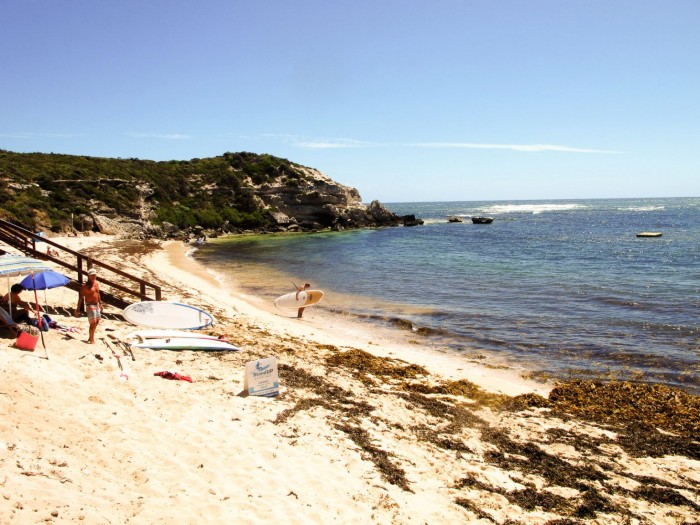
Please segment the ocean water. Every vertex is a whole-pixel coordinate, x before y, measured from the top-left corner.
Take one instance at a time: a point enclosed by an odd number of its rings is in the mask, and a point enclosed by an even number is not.
[[[651,381],[679,387],[700,395],[700,345],[698,324],[700,317],[700,198],[669,199],[404,203],[385,204],[397,214],[413,214],[425,220],[425,226],[371,229],[334,233],[267,235],[218,239],[198,249],[193,257],[212,269],[228,276],[249,293],[268,300],[293,290],[291,283],[309,282],[328,294],[319,308],[330,314],[350,316],[361,322],[408,328],[425,341],[457,353],[471,353],[475,350],[556,378],[597,377]],[[474,215],[494,216],[493,224],[475,226],[469,218]],[[660,238],[636,238],[640,231],[662,231]],[[464,216],[464,223],[448,223],[447,216]]]

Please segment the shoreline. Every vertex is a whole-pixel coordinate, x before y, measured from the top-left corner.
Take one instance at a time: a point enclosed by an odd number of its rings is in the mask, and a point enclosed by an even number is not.
[[[433,345],[399,329],[375,326],[362,321],[319,311],[312,317],[307,315],[301,323],[295,316],[286,316],[277,312],[274,307],[259,297],[247,294],[215,271],[207,268],[188,253],[191,247],[177,241],[168,241],[162,244],[166,259],[157,253],[145,263],[153,268],[167,268],[165,273],[197,287],[204,294],[205,283],[226,287],[232,291],[225,293],[224,303],[230,303],[235,311],[273,331],[311,339],[320,344],[329,344],[341,347],[356,347],[381,357],[392,357],[420,365],[437,374],[455,379],[467,379],[487,390],[508,395],[535,393],[546,397],[553,385],[523,378],[518,371],[499,365],[485,366],[471,359]],[[474,348],[471,353],[480,353],[479,349]],[[188,281],[193,275],[197,280]]]
[[[0,363],[6,379],[0,388],[0,523],[29,523],[261,523],[324,524],[332,522],[415,524],[428,523],[537,524],[569,523],[690,525],[700,512],[700,399],[672,389],[626,383],[557,385],[544,397],[491,369],[484,370],[437,355],[429,359],[413,348],[387,343],[368,345],[364,334],[354,340],[311,322],[302,322],[268,313],[221,284],[210,271],[184,256],[183,246],[139,243],[97,236],[67,240],[65,244],[162,285],[164,298],[204,307],[218,322],[206,332],[226,336],[241,347],[241,352],[144,351],[134,348],[134,356],[120,355],[123,371],[105,339],[122,339],[136,328],[125,322],[120,310],[107,307],[97,334],[99,345],[86,345],[87,320],[65,313],[75,305],[76,293],[61,287],[46,292],[52,318],[79,332],[45,332],[46,346],[27,353],[12,347],[14,339],[4,333],[0,341]],[[276,398],[243,396],[244,363],[272,355],[278,358],[282,392]],[[165,380],[154,373],[165,370],[188,375],[194,382]]]
[[[575,213],[534,215],[521,213],[491,228],[453,227],[443,221],[440,227],[308,235],[278,234],[212,239],[193,256],[224,273],[234,272],[244,288],[268,301],[290,290],[290,281],[307,280],[326,293],[323,304],[372,324],[421,328],[429,337],[415,337],[421,346],[443,345],[456,353],[478,347],[491,363],[495,358],[515,369],[534,371],[528,378],[552,380],[574,379],[648,381],[684,389],[698,395],[695,320],[692,297],[674,266],[693,266],[692,245],[685,244],[696,237],[697,229],[684,229],[688,216],[686,207],[670,208],[679,225],[673,240],[680,245],[640,244],[634,236],[621,231],[622,225],[643,222],[644,215],[614,203]],[[582,220],[602,221],[611,212],[620,213],[620,221],[600,223],[593,237],[575,226]],[[584,248],[592,257],[577,265],[577,250]],[[542,239],[542,243],[528,243],[528,232]],[[446,250],[432,250],[432,242]],[[628,256],[615,257],[620,249]]]

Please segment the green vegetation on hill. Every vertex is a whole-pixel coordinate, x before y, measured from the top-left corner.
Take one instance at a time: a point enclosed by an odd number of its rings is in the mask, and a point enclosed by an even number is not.
[[[249,153],[226,153],[222,156],[184,161],[163,161],[105,158],[57,154],[21,153],[0,150],[0,217],[33,229],[44,226],[58,232],[72,228],[72,217],[93,213],[137,219],[148,219],[157,224],[169,222],[181,229],[194,226],[217,229],[226,223],[232,228],[255,228],[267,225],[270,219],[254,196],[255,186],[273,182],[294,186],[305,176],[300,167],[283,158]]]

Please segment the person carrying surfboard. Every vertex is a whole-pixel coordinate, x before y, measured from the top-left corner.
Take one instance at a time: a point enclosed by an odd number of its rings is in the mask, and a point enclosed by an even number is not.
[[[309,289],[312,286],[308,283],[306,283],[301,287],[297,287],[297,290],[295,298],[298,300],[299,296],[299,293]],[[298,309],[298,311],[297,318],[301,319],[303,317],[304,307],[302,307]]]
[[[95,332],[101,318],[101,302],[99,290],[99,285],[97,282],[97,272],[94,268],[88,269],[88,279],[80,288],[78,304],[75,313],[76,317],[80,315],[81,308],[84,303],[89,323],[89,337],[87,343],[91,344],[95,344]]]

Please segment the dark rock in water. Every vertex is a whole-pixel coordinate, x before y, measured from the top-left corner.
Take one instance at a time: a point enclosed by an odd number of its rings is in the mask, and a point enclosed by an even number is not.
[[[471,219],[474,225],[475,224],[488,224],[492,223],[494,219],[491,217],[472,217]]]
[[[376,225],[397,225],[399,222],[399,217],[385,207],[378,201],[374,199],[366,209],[367,213],[376,223]]]
[[[448,222],[453,223],[462,223],[463,221],[461,217],[457,216],[452,216],[448,217]]]
[[[424,221],[422,219],[418,219],[412,214],[410,215],[406,215],[401,217],[402,222],[404,226],[409,227],[420,225],[424,225]]]

